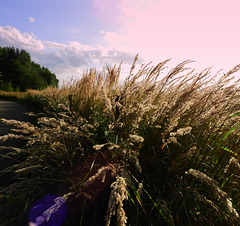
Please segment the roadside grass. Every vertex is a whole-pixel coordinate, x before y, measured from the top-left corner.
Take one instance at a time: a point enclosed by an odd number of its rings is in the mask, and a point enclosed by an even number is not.
[[[221,76],[212,76],[209,68],[198,73],[186,67],[192,61],[184,61],[166,73],[165,66],[169,60],[160,63],[154,67],[150,65],[142,65],[138,72],[134,72],[137,55],[128,77],[123,84],[118,84],[122,66],[104,69],[102,73],[97,73],[95,68],[83,74],[82,79],[63,85],[61,89],[49,88],[38,93],[30,91],[35,101],[41,105],[45,115],[38,120],[38,126],[14,121],[2,121],[16,125],[26,134],[27,144],[23,149],[10,152],[6,157],[16,159],[18,163],[1,172],[14,172],[16,181],[8,187],[1,189],[0,212],[0,221],[5,225],[11,225],[15,222],[26,224],[29,211],[36,201],[49,194],[55,194],[66,201],[68,212],[63,225],[240,225],[240,188],[239,181],[240,171],[239,156],[240,102],[239,80],[232,82],[232,75],[240,70],[239,65]],[[12,137],[0,137],[1,141]]]
[[[13,92],[1,91],[0,89],[0,99],[10,100],[17,101],[22,101],[26,99],[27,93],[28,92]]]
[[[25,105],[29,107],[32,112],[39,113],[41,112],[42,114],[44,111],[45,105],[46,105],[44,101],[46,101],[47,100],[43,98],[44,92],[45,91],[31,90],[30,89],[25,92],[16,92],[4,91],[0,90],[0,99],[3,100],[11,101],[20,103]]]

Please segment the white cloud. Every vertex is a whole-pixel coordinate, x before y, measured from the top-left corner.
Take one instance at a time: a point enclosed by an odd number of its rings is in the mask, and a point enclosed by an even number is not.
[[[36,39],[36,38],[33,34],[25,33],[21,33],[20,31],[13,27],[9,26],[0,26],[0,40],[1,46],[14,46],[17,48],[22,48],[30,51],[31,50],[40,51],[38,50],[43,50],[44,46],[42,41]]]
[[[44,41],[39,40],[32,34],[26,33],[22,33],[14,27],[8,26],[0,26],[0,42],[2,47],[7,46],[14,46],[15,48],[24,49],[29,52],[32,57],[32,60],[39,64],[48,68],[57,75],[58,79],[63,80],[68,80],[72,78],[72,75],[75,78],[79,78],[85,70],[92,68],[96,68],[99,70],[106,66],[112,65],[118,65],[124,59],[123,70],[123,75],[125,71],[125,75],[122,76],[126,78],[126,72],[127,68],[131,69],[130,68],[135,56],[127,51],[119,51],[115,49],[111,48],[106,48],[102,46],[95,46],[83,45],[78,42],[70,42],[66,44],[56,42]]]
[[[34,21],[36,20],[32,17],[30,17],[28,18],[30,23],[36,22]]]

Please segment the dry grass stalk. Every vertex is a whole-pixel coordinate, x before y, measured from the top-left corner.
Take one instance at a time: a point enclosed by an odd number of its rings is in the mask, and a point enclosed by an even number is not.
[[[26,134],[27,133],[32,133],[36,132],[36,130],[35,125],[34,127],[31,123],[27,122],[23,122],[15,120],[9,120],[2,118],[1,117],[1,121],[4,123],[11,125],[13,125],[24,130]]]
[[[22,149],[10,146],[0,146],[0,150],[9,150],[14,151],[12,152],[10,152],[9,155],[14,155],[15,153],[14,152],[18,153],[19,153],[23,150]]]
[[[118,176],[117,175],[115,183],[114,181],[111,186],[112,190],[109,198],[107,214],[106,215],[106,226],[109,226],[111,222],[111,216],[116,214],[117,212],[117,224],[118,226],[122,226],[126,225],[127,221],[126,213],[125,212],[123,208],[123,201],[128,199],[128,193],[126,189],[127,185],[124,177]]]
[[[28,139],[26,137],[22,135],[12,134],[8,134],[6,135],[0,136],[0,141],[3,142],[9,139],[24,139],[22,140],[26,139],[24,140]]]
[[[187,71],[186,65],[192,62],[188,60],[181,63],[168,72],[165,76],[161,76],[166,64],[169,60],[164,61],[153,67],[149,64],[141,66],[137,73],[133,74],[138,56],[136,56],[128,77],[123,84],[119,84],[119,79],[121,66],[105,69],[99,74],[95,68],[85,72],[80,80],[63,85],[61,89],[49,88],[41,92],[28,91],[36,95],[41,94],[45,104],[45,109],[50,116],[39,118],[39,127],[13,121],[7,121],[19,128],[28,135],[28,148],[29,157],[25,162],[13,167],[14,171],[22,175],[26,175],[34,170],[38,171],[38,164],[42,165],[43,175],[51,177],[48,172],[59,172],[64,176],[81,160],[93,152],[105,152],[110,154],[109,164],[99,166],[95,173],[82,184],[82,189],[104,183],[107,172],[116,173],[116,166],[110,162],[115,158],[119,161],[117,165],[129,170],[128,166],[141,169],[141,164],[145,164],[145,170],[154,165],[157,169],[157,179],[160,173],[163,179],[174,166],[178,176],[167,184],[161,185],[162,181],[157,184],[159,191],[155,194],[160,200],[164,198],[157,196],[169,185],[172,189],[179,183],[176,178],[182,178],[181,173],[185,171],[199,179],[209,186],[217,197],[225,203],[230,213],[237,219],[239,218],[237,211],[232,207],[232,203],[226,193],[219,188],[216,181],[199,170],[184,168],[190,164],[194,156],[201,154],[202,158],[195,158],[196,162],[204,168],[202,162],[207,165],[207,158],[213,158],[212,152],[199,153],[205,151],[207,146],[215,145],[215,148],[221,149],[216,143],[235,126],[239,119],[240,103],[239,80],[230,85],[232,74],[240,70],[239,65],[224,75],[216,82],[217,75],[211,76],[210,67],[198,73],[193,70]],[[115,181],[111,186],[112,190],[109,200],[108,211],[106,217],[106,225],[110,225],[112,215],[117,214],[118,225],[126,225],[127,219],[123,206],[123,201],[128,198],[125,178],[117,176]],[[232,145],[233,152],[237,152],[237,141],[240,131],[236,127],[224,141],[226,145],[236,143],[236,146]],[[202,200],[209,205],[219,213],[221,208],[216,206],[213,202],[201,196]],[[230,159],[229,164],[235,164],[239,169],[239,164],[234,159]],[[146,176],[143,169],[142,174],[146,179],[151,178],[153,172]],[[9,135],[0,139],[4,140],[16,136]],[[224,171],[230,170],[228,164]],[[131,173],[139,174],[140,170]],[[141,162],[138,158],[143,155]],[[168,153],[164,150],[168,147]],[[147,183],[152,184],[151,179]]]
[[[201,195],[195,190],[193,190],[194,195],[201,201],[202,201],[211,206],[215,211],[215,212],[219,214],[219,217],[221,212],[221,211],[218,206],[214,204],[211,200],[207,199],[205,196]]]
[[[118,164],[113,165],[111,164],[112,165],[103,166],[97,170],[96,174],[95,174],[89,178],[88,179],[86,182],[84,182],[82,186],[85,187],[87,187],[91,185],[92,183],[93,185],[95,181],[101,181],[101,183],[104,183],[106,176],[107,172],[111,171],[112,177],[115,176],[116,172],[116,171],[119,166]]]
[[[238,212],[233,208],[232,203],[229,197],[226,192],[222,191],[217,185],[217,182],[213,179],[198,170],[194,169],[189,169],[187,172],[187,174],[189,174],[197,178],[205,183],[210,187],[217,197],[221,199],[226,206],[229,212],[233,215],[235,219],[240,220]]]
[[[234,166],[239,172],[240,170],[240,166],[239,162],[235,157],[231,157],[229,161],[224,170],[225,173],[227,173],[230,167],[230,166]]]

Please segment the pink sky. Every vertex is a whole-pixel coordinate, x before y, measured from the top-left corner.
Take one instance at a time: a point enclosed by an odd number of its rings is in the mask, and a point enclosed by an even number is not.
[[[114,10],[118,10],[118,23],[122,26],[121,30],[116,32],[108,31],[104,32],[107,43],[111,47],[126,51],[137,52],[141,56],[154,62],[158,62],[171,57],[174,64],[187,59],[191,59],[197,62],[192,66],[202,69],[209,66],[214,66],[215,70],[223,69],[228,70],[240,63],[240,2],[239,0],[203,0],[199,1],[195,0],[173,0],[159,1],[151,0],[147,1],[141,0],[122,0],[117,9],[115,6]],[[111,0],[105,0],[105,11],[110,10],[107,3]],[[109,14],[105,14],[105,20],[110,21]],[[104,18],[104,9],[101,14]]]

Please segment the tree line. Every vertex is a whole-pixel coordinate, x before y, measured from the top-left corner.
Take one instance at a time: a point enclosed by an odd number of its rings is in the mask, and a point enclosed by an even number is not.
[[[49,86],[58,87],[59,81],[54,73],[50,72],[48,68],[42,67],[38,64],[32,61],[29,53],[24,50],[15,49],[14,47],[0,47],[0,90],[9,91],[25,91],[29,89],[41,90]]]

